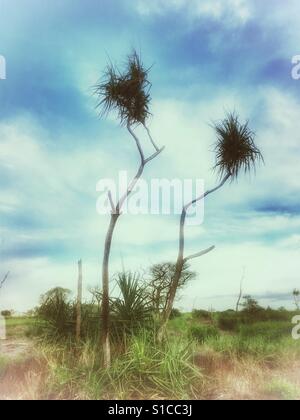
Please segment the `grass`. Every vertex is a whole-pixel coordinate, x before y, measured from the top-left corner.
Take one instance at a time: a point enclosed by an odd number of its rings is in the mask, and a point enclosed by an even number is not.
[[[7,366],[9,362],[8,358],[3,356],[0,356],[0,378],[2,374]]]
[[[35,322],[35,318],[21,317],[11,317],[6,319],[6,323],[7,335],[9,337],[20,337],[25,335],[29,328],[33,326]]]
[[[285,322],[265,322],[240,326],[236,332],[223,332],[217,329],[214,322],[199,321],[189,313],[170,320],[168,338],[163,345],[158,345],[149,331],[142,331],[138,334],[128,338],[126,345],[121,348],[116,345],[113,349],[113,361],[111,370],[102,370],[98,342],[94,340],[84,340],[77,347],[72,339],[55,339],[44,336],[36,338],[36,347],[38,351],[40,364],[43,368],[43,380],[38,392],[38,397],[44,399],[213,399],[250,399],[260,395],[268,399],[300,399],[299,387],[287,378],[278,379],[273,377],[273,373],[282,371],[292,364],[300,362],[300,340],[296,341],[291,338],[292,325]],[[36,324],[34,319],[11,318],[8,322],[9,334],[24,334]],[[4,358],[0,358],[0,372],[4,370],[7,362]]]
[[[62,398],[75,399],[79,398],[88,399],[131,399],[156,398],[160,399],[169,398],[187,398],[194,393],[194,389],[203,382],[201,371],[195,367],[192,357],[193,351],[192,344],[184,340],[177,341],[173,340],[167,341],[162,347],[158,347],[148,333],[142,332],[139,336],[132,337],[125,353],[114,359],[110,370],[106,371],[100,368],[98,353],[98,347],[90,341],[82,343],[78,352],[74,352],[74,347],[72,343],[55,343],[51,346],[49,342],[41,342],[39,347],[41,353],[49,368],[47,384],[42,393],[47,397],[54,394]]]
[[[289,401],[290,400],[296,400],[300,398],[300,392],[299,388],[285,380],[279,379],[273,379],[270,383],[266,385],[265,390],[268,395],[269,393],[271,398]]]

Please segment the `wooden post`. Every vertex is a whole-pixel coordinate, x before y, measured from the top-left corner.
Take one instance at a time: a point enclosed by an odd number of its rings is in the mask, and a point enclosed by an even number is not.
[[[77,305],[77,310],[76,329],[76,341],[78,342],[80,341],[81,329],[81,314],[82,294],[82,260],[79,260],[78,263],[78,286]]]

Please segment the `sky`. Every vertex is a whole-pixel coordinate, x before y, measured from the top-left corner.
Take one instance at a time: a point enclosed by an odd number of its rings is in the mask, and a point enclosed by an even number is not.
[[[286,0],[284,9],[280,0],[151,0],[22,0],[0,0],[0,54],[6,60],[6,79],[0,82],[0,279],[9,271],[9,278],[0,291],[0,308],[24,311],[37,305],[40,295],[53,287],[61,286],[76,291],[77,261],[82,257],[86,299],[89,287],[101,285],[101,267],[104,239],[110,217],[96,213],[97,182],[104,178],[117,179],[121,169],[133,176],[138,166],[138,154],[133,140],[114,115],[100,118],[92,90],[110,61],[122,65],[127,54],[135,48],[150,71],[152,103],[149,127],[157,143],[165,148],[162,154],[147,166],[144,178],[203,179],[207,189],[215,186],[218,180],[213,168],[215,135],[210,124],[223,118],[227,111],[236,111],[243,122],[247,120],[256,134],[256,142],[266,161],[251,175],[243,175],[205,200],[205,216],[202,225],[187,226],[186,245],[188,255],[215,245],[214,252],[192,262],[191,267],[198,275],[181,294],[176,306],[184,311],[199,308],[225,309],[234,307],[242,275],[245,270],[244,294],[252,294],[264,305],[293,307],[292,290],[300,287],[300,117],[300,81],[292,77],[292,57],[300,54],[300,3],[296,0]],[[122,269],[146,272],[150,264],[177,260],[178,215],[122,215],[114,236],[111,259],[111,287],[115,288],[112,274]],[[151,154],[150,143],[142,130],[138,129],[144,149]]]

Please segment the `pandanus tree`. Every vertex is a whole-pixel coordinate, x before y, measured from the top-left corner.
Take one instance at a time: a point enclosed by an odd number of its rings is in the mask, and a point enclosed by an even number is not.
[[[187,215],[190,208],[206,197],[223,187],[228,180],[236,179],[241,171],[248,172],[256,166],[257,161],[263,160],[262,154],[255,144],[254,139],[255,135],[250,129],[247,122],[243,124],[239,122],[239,119],[235,112],[227,115],[223,121],[214,124],[214,129],[216,133],[217,139],[215,146],[216,160],[215,168],[219,174],[220,178],[220,183],[214,188],[197,197],[188,203],[183,207],[180,220],[179,237],[179,247],[176,267],[171,286],[167,305],[163,315],[163,320],[160,328],[158,332],[158,340],[161,341],[164,336],[166,328],[173,306],[184,265],[191,260],[203,256],[211,251],[215,248],[214,246],[186,257],[184,254],[185,248],[185,224]]]
[[[126,127],[128,131],[134,140],[139,154],[140,164],[137,172],[125,192],[115,204],[109,191],[108,196],[111,207],[111,215],[108,229],[105,240],[102,268],[102,294],[101,317],[101,338],[103,349],[104,361],[104,365],[107,369],[111,364],[109,320],[110,314],[109,281],[109,264],[112,240],[116,224],[121,214],[122,208],[126,200],[133,190],[143,173],[145,166],[160,154],[163,149],[157,146],[152,137],[146,122],[150,114],[149,107],[151,99],[150,94],[151,85],[148,79],[149,69],[144,67],[138,54],[135,51],[128,56],[124,71],[121,71],[112,64],[108,66],[103,79],[95,88],[95,94],[99,97],[98,106],[104,115],[112,111],[116,111],[121,124]],[[147,133],[155,152],[146,159],[140,140],[133,129],[138,125],[142,125]]]

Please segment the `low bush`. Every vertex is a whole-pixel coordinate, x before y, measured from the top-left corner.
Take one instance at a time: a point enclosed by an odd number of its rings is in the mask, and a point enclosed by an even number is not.
[[[189,332],[190,336],[195,340],[200,343],[204,343],[207,339],[212,338],[217,338],[221,335],[220,334],[219,330],[214,326],[210,325],[194,325],[190,327]]]
[[[239,316],[237,313],[233,312],[224,312],[219,315],[218,320],[218,325],[221,330],[228,331],[236,331],[238,328],[241,321]]]
[[[193,319],[197,320],[201,320],[210,321],[212,320],[212,313],[208,311],[204,310],[193,309],[192,314]]]
[[[182,315],[179,309],[175,308],[173,308],[170,315],[170,319],[172,319],[180,317]]]
[[[270,322],[265,322],[257,323],[249,325],[241,325],[239,328],[239,336],[243,338],[249,338],[262,337],[268,340],[273,341],[279,340],[287,336],[291,336],[292,327],[290,322],[274,322],[268,321]]]

